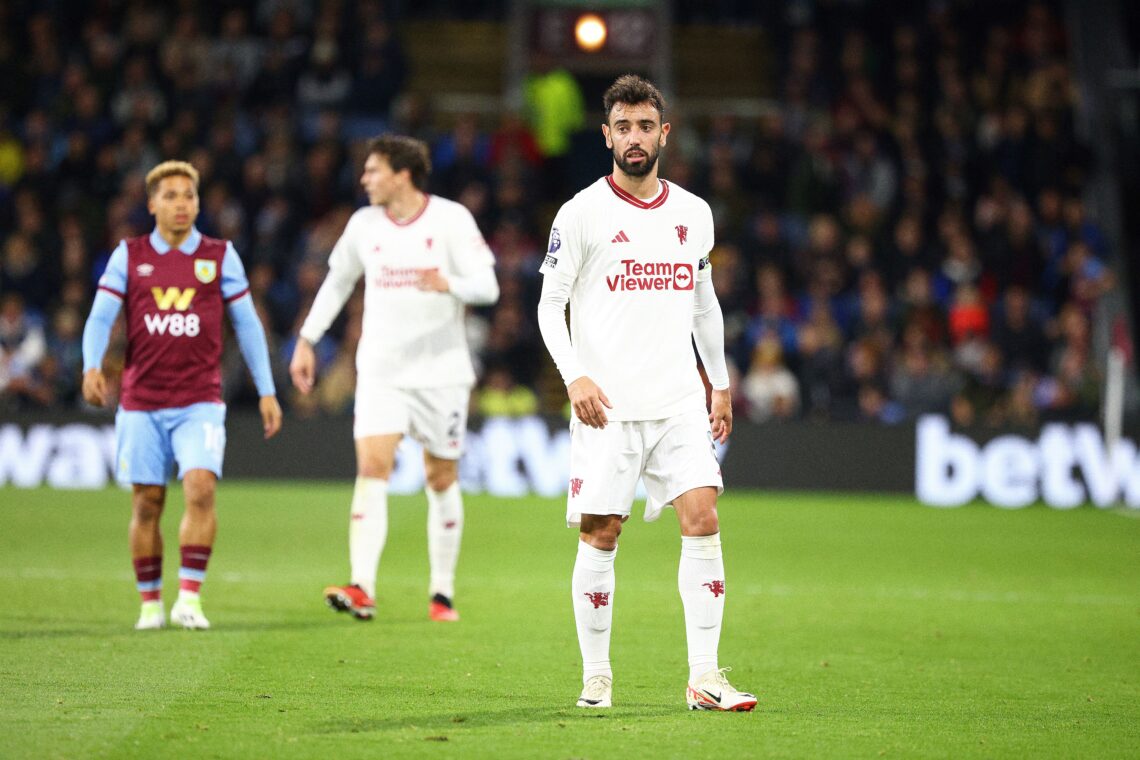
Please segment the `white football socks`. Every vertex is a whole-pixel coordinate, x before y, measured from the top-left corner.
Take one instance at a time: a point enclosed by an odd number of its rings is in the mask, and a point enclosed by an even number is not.
[[[451,600],[454,596],[454,581],[464,522],[464,513],[460,487],[457,481],[442,491],[436,492],[429,487],[425,488],[428,503],[427,523],[428,548],[430,567],[430,579],[429,596],[441,594]]]
[[[694,537],[682,536],[682,546],[678,572],[678,586],[683,605],[686,628],[691,683],[706,673],[718,668],[718,647],[722,624],[725,595],[724,571],[720,538],[718,534]]]
[[[388,529],[388,481],[382,479],[357,476],[355,483],[351,511],[349,540],[350,550],[351,582],[361,587],[370,597],[375,598],[375,589],[378,564],[386,541]]]
[[[615,583],[614,562],[617,549],[609,551],[596,549],[580,539],[572,577],[573,608],[583,663],[583,684],[591,677],[601,675],[613,678],[609,654]]]

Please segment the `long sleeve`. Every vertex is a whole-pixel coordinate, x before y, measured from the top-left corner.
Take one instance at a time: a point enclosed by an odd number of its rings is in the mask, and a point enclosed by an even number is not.
[[[479,306],[493,304],[498,300],[500,290],[493,267],[489,266],[479,268],[463,275],[452,275],[448,277],[448,285],[451,293],[464,304]]]
[[[355,252],[352,242],[354,216],[337,242],[329,258],[329,271],[316,296],[300,331],[300,336],[312,344],[319,342],[350,296],[363,273],[363,265]]]
[[[538,309],[538,323],[543,340],[567,387],[575,380],[586,374],[579,362],[566,325],[565,313],[572,282],[566,278],[553,274],[545,274]]]
[[[112,329],[122,305],[121,299],[107,290],[101,288],[96,293],[91,311],[85,325],[82,340],[83,366],[84,371],[101,368],[103,359],[109,344]]]
[[[696,282],[693,322],[693,334],[698,352],[712,386],[715,390],[723,390],[729,388],[729,376],[724,351],[724,332],[723,315],[711,279],[706,279]]]
[[[230,302],[227,310],[234,329],[239,348],[252,376],[259,395],[263,397],[276,395],[275,385],[272,374],[267,342],[263,326],[254,307],[252,297],[246,294]]]
[[[473,216],[464,206],[452,205],[454,212],[447,231],[449,267],[446,274],[450,293],[464,304],[477,306],[493,304],[499,299],[499,286],[494,272],[495,260],[490,248],[483,237]]]

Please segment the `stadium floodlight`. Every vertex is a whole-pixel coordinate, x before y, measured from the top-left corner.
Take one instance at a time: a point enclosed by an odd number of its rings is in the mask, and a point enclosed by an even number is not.
[[[590,53],[596,52],[605,45],[608,32],[605,21],[597,15],[592,13],[587,13],[579,17],[575,25],[575,39],[580,49]]]
[[[508,16],[510,22],[507,81],[507,101],[517,107],[521,105],[523,82],[535,59],[551,60],[579,77],[611,81],[617,75],[633,72],[646,75],[668,94],[672,89],[672,18],[670,4],[652,0],[512,0]]]

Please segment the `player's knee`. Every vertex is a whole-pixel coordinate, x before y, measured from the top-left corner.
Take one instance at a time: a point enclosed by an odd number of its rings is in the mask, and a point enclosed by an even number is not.
[[[185,499],[187,510],[200,514],[204,514],[212,512],[215,508],[215,494],[213,488],[204,488],[193,491],[187,490]]]
[[[132,500],[132,510],[135,521],[142,523],[150,523],[157,522],[161,517],[163,509],[163,499],[158,493],[144,492],[135,494]]]
[[[451,487],[457,480],[457,467],[450,463],[434,466],[428,465],[425,471],[427,487],[436,492],[441,492]]]
[[[714,506],[710,508],[690,512],[682,519],[682,534],[689,536],[702,536],[713,535],[719,532],[719,521],[717,512]]]
[[[434,491],[439,492],[447,490],[451,485],[455,483],[457,479],[455,475],[451,473],[446,473],[442,474],[428,475],[427,482],[428,487]]]
[[[186,506],[187,510],[199,513],[206,513],[215,509],[216,477],[210,472],[193,470],[187,474],[183,481]]]
[[[622,528],[622,519],[616,515],[601,516],[583,515],[580,529],[583,540],[593,547],[600,550],[609,551],[616,549]]]
[[[159,485],[145,485],[141,487],[136,484],[135,491],[131,497],[131,511],[137,522],[144,523],[157,522],[162,515],[162,509],[165,498],[165,490]]]
[[[376,479],[389,480],[393,469],[393,464],[378,458],[371,459],[363,459],[358,462],[357,473],[358,477]]]

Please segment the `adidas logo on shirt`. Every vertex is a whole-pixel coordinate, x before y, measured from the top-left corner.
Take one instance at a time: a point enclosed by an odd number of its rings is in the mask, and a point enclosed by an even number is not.
[[[623,230],[622,230],[612,239],[611,243],[630,242],[629,238]]]

